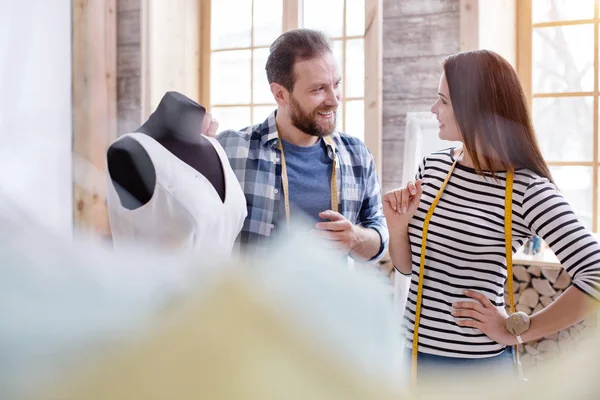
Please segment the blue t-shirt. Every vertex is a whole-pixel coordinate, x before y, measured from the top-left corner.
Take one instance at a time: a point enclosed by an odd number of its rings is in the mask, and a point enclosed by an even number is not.
[[[323,221],[319,218],[318,213],[331,209],[331,196],[330,187],[333,162],[327,155],[327,149],[324,140],[320,139],[315,145],[305,147],[292,144],[282,140],[282,144],[287,168],[291,219],[298,215],[303,216],[313,222]],[[285,221],[285,207],[282,193],[279,210],[280,221]]]

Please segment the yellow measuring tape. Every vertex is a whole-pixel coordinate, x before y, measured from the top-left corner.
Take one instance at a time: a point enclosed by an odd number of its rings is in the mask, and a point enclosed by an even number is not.
[[[414,327],[412,349],[412,363],[411,374],[413,387],[417,381],[418,334],[421,312],[422,296],[427,238],[429,222],[453,172],[460,156],[460,153],[450,169],[441,187],[429,209],[426,215],[423,226],[419,276],[416,306],[415,325]],[[504,214],[505,240],[505,246],[507,269],[507,273],[510,307],[510,312],[514,313],[513,275],[512,274],[512,202],[513,176],[512,172],[508,172],[506,178],[506,188]],[[517,346],[513,346],[515,365],[518,366],[518,352]]]
[[[333,162],[330,188],[331,206],[331,210],[338,213],[338,201],[337,178],[337,157],[335,151],[336,146],[332,138],[328,136],[323,138],[326,144],[330,145],[333,150]],[[286,222],[289,227],[290,223],[290,214],[291,216],[289,199],[288,178],[285,157],[281,137],[278,140],[278,148],[281,154],[282,176],[282,185],[284,197],[284,202],[286,217]]]

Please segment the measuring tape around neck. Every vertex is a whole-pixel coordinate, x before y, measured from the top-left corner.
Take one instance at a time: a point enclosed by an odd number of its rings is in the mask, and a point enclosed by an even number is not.
[[[413,387],[416,386],[417,378],[418,340],[418,335],[421,312],[422,296],[425,265],[425,257],[429,224],[431,218],[453,172],[460,156],[459,155],[452,165],[442,185],[430,207],[426,215],[423,226],[418,287],[416,304],[415,323],[413,334],[412,349],[411,377]],[[504,215],[505,245],[507,276],[510,307],[510,312],[514,313],[514,300],[512,266],[512,201],[513,179],[513,174],[510,170],[506,175],[506,185]],[[519,354],[517,344],[513,348],[513,359],[515,364],[515,368],[518,368],[518,362]]]
[[[338,212],[338,200],[337,177],[337,157],[335,153],[335,145],[330,135],[322,138],[326,143],[332,147],[333,155],[332,171],[330,185],[331,211]],[[282,178],[282,186],[284,197],[284,202],[287,226],[289,227],[291,215],[290,209],[288,177],[284,151],[283,148],[282,139],[279,137],[277,146],[281,154]]]

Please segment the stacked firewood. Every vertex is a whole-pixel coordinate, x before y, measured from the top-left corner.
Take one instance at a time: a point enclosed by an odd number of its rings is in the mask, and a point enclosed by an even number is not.
[[[554,268],[545,268],[537,266],[513,266],[514,283],[513,287],[515,306],[516,311],[522,311],[530,315],[534,314],[548,306],[562,294],[571,284],[571,278],[564,269]],[[593,335],[596,324],[596,315],[572,327],[536,341],[529,342],[519,346],[524,371],[530,370],[539,365],[547,365],[551,361],[573,349],[578,342]],[[508,310],[509,301],[508,286],[505,286],[505,302]]]

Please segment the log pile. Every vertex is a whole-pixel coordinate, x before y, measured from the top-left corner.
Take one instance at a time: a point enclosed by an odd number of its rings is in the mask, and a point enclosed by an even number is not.
[[[558,269],[542,268],[538,266],[513,266],[513,272],[514,282],[513,286],[515,306],[516,311],[522,311],[530,315],[534,314],[548,306],[562,294],[571,284],[571,278],[564,269]],[[593,335],[593,330],[596,326],[596,315],[572,327],[536,341],[529,342],[519,346],[524,373],[539,365],[543,365],[569,351],[580,341]],[[509,304],[508,284],[505,288],[505,303],[508,311]]]

